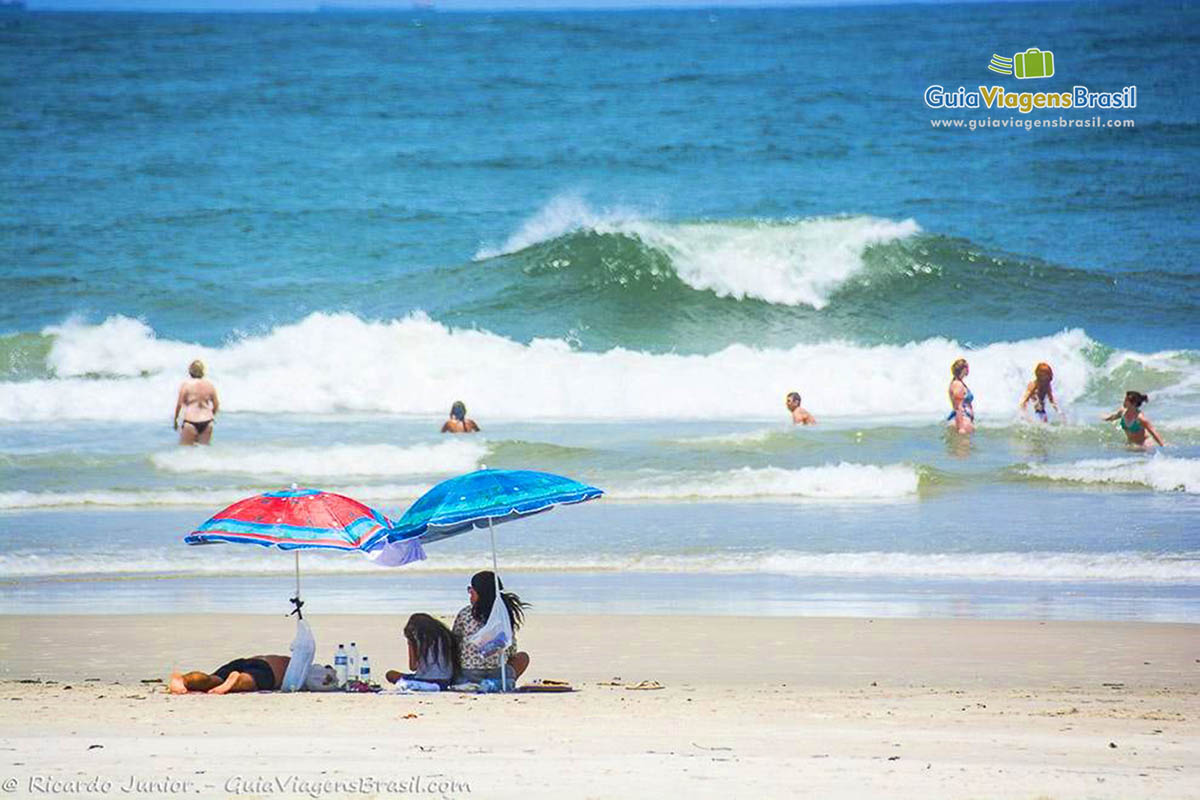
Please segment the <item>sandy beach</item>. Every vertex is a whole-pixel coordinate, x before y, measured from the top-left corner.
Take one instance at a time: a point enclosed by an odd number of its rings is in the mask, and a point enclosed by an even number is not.
[[[0,797],[625,798],[1008,800],[1200,800],[1200,270],[1200,131],[1195,90],[1200,3],[839,0],[0,0],[0,496]],[[402,629],[410,613],[493,609],[482,568],[531,606],[518,643],[533,659],[521,682],[569,681],[571,693],[169,693],[170,675],[288,651],[296,628],[288,598],[302,596],[325,664],[343,641],[370,657],[375,679],[409,666]]]
[[[1200,796],[1200,640],[1194,625],[1018,621],[538,615],[519,638],[534,657],[527,678],[567,679],[580,691],[563,695],[311,695],[170,696],[161,683],[172,668],[210,668],[232,657],[286,649],[293,623],[276,616],[9,616],[0,617],[0,661],[4,733],[0,778],[15,795],[273,796],[622,797],[679,793],[707,797],[1115,798]],[[355,638],[380,669],[399,665],[401,616],[314,616],[321,658],[337,640]],[[624,686],[645,680],[660,681],[663,690],[634,692]]]

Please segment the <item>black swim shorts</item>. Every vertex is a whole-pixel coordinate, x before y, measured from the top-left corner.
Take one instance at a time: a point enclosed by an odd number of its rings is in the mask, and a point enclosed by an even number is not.
[[[210,673],[224,680],[234,671],[246,673],[252,676],[257,689],[261,691],[275,690],[275,675],[269,663],[261,659],[248,659],[240,658],[229,662]]]

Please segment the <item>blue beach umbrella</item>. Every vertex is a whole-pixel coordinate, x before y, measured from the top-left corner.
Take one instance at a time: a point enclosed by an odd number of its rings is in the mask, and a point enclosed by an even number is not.
[[[563,476],[538,471],[485,469],[448,479],[436,485],[416,501],[396,524],[385,532],[388,542],[396,542],[418,537],[425,543],[437,541],[477,528],[484,528],[546,511],[556,506],[579,503],[600,497],[604,491]]]
[[[403,547],[414,542],[433,542],[478,528],[488,528],[491,536],[493,573],[496,578],[496,598],[500,597],[494,525],[545,512],[557,506],[575,504],[598,498],[604,494],[602,490],[559,475],[537,471],[485,469],[441,481],[412,505],[395,525],[386,531],[387,545],[380,561],[386,560],[388,548]],[[505,663],[501,657],[501,689],[505,687]]]

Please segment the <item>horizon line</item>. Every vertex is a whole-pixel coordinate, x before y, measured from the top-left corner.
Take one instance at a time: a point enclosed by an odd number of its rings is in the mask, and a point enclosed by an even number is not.
[[[184,7],[147,8],[117,4],[92,8],[73,6],[58,7],[26,4],[24,13],[86,14],[92,13],[179,14],[233,14],[240,15],[263,14],[277,15],[354,14],[427,14],[585,12],[688,11],[702,12],[882,7],[929,6],[1048,4],[1068,3],[1083,0],[782,0],[774,1],[741,4],[657,2],[610,5],[593,5],[586,2],[547,6],[490,6],[486,5],[443,7],[431,6],[419,2],[391,5],[346,5],[321,3],[311,7],[282,8],[233,6],[212,8]],[[1124,0],[1100,0],[1100,4],[1120,3]]]

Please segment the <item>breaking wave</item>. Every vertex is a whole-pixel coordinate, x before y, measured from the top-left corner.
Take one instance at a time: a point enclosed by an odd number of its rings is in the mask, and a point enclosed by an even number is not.
[[[777,419],[785,392],[799,388],[808,406],[841,416],[919,416],[933,422],[944,412],[948,364],[965,353],[970,357],[977,412],[984,418],[1010,420],[1033,363],[1046,359],[1054,365],[1056,394],[1065,405],[1097,392],[1096,402],[1110,403],[1130,373],[1164,388],[1194,387],[1200,377],[1200,361],[1189,351],[1144,354],[1106,350],[1080,330],[971,349],[953,340],[934,338],[905,344],[865,346],[837,340],[770,349],[735,344],[709,354],[652,353],[616,347],[602,352],[580,351],[563,339],[535,339],[526,344],[487,331],[450,328],[419,312],[401,319],[373,322],[348,313],[315,313],[301,321],[211,348],[161,337],[142,321],[116,316],[96,325],[72,321],[43,331],[52,342],[45,356],[44,378],[0,382],[0,420],[8,422],[71,420],[151,421],[162,419],[192,358],[203,357],[220,392],[223,412],[322,414],[365,412],[443,416],[452,400],[462,398],[479,419]],[[686,402],[664,402],[664,398],[686,398]]]
[[[1087,459],[1065,464],[1027,465],[1019,469],[1022,474],[1051,481],[1101,485],[1124,485],[1145,487],[1162,492],[1182,492],[1190,494],[1200,494],[1200,460],[1165,456],[1158,454],[1152,457],[1137,457],[1114,459]]]

